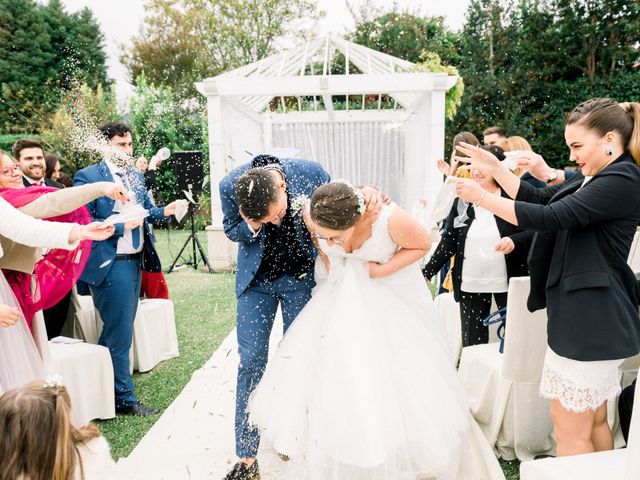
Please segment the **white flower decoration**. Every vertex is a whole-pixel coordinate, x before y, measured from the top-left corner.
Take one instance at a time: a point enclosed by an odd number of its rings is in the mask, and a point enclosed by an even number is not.
[[[298,214],[305,208],[309,205],[310,198],[304,195],[300,195],[292,200],[291,205],[292,215],[294,216]]]
[[[63,385],[63,377],[59,374],[55,374],[51,375],[47,375],[46,383],[42,386],[48,388],[53,388],[62,387]]]

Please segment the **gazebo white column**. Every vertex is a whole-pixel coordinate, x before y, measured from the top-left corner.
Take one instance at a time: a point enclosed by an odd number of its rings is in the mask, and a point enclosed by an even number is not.
[[[207,97],[208,116],[210,181],[211,191],[211,206],[212,224],[206,228],[208,239],[208,260],[212,268],[217,271],[225,271],[231,269],[238,247],[226,237],[223,228],[223,217],[218,187],[227,170],[226,163],[227,158],[225,136],[225,128],[223,120],[222,98],[218,95],[209,95],[205,88],[198,86],[199,92]]]

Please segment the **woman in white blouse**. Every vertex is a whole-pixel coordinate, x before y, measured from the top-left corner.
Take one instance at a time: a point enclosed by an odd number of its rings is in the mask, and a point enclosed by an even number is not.
[[[17,300],[1,272],[0,274],[0,394],[8,389],[16,387],[43,376],[42,361],[35,347],[34,341],[21,313]],[[80,240],[103,240],[112,236],[115,228],[96,222],[84,225],[37,220],[18,211],[0,197],[0,235],[19,243],[33,247],[74,249]],[[0,246],[0,257],[4,254]]]
[[[468,204],[456,199],[449,214],[441,240],[430,260],[423,269],[423,275],[430,280],[450,258],[455,255],[452,277],[454,297],[460,307],[463,346],[469,346],[488,342],[488,328],[481,321],[489,315],[493,296],[499,309],[506,306],[508,283],[509,277],[528,276],[527,263],[527,253],[533,233],[515,227],[483,208]],[[472,179],[487,192],[502,195],[501,189],[492,177],[475,168],[472,172]],[[501,148],[492,146],[486,148],[503,161],[504,155]]]

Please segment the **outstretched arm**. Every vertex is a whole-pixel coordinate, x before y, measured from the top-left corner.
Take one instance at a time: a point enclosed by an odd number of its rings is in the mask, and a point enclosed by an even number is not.
[[[431,239],[429,234],[420,223],[397,206],[389,219],[388,229],[392,240],[401,248],[386,263],[380,264],[373,262],[369,262],[369,273],[371,278],[378,278],[390,275],[413,263],[417,262],[421,258],[428,252],[431,247]]]
[[[115,200],[125,200],[126,198],[123,187],[111,182],[97,182],[68,188],[60,189],[53,192],[47,193],[19,208],[20,211],[34,218],[48,218],[66,214],[83,206],[101,196],[107,196]]]
[[[0,224],[0,235],[4,236],[17,243],[32,247],[74,249],[79,241],[87,239],[94,240],[106,239],[113,234],[113,226],[103,227],[98,223],[80,226],[74,223],[49,222],[35,219],[18,211],[3,199],[0,199],[0,214],[4,220]]]

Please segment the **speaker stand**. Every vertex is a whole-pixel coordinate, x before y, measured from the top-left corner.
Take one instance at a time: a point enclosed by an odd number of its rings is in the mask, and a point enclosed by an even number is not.
[[[190,228],[191,231],[189,236],[173,261],[173,262],[166,273],[171,273],[174,269],[177,263],[182,257],[183,253],[191,242],[192,254],[188,262],[187,262],[182,265],[191,265],[197,270],[199,261],[197,254],[199,253],[202,260],[210,273],[214,273],[209,263],[207,256],[201,243],[196,234],[194,218],[194,206],[192,202],[189,202]]]

